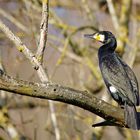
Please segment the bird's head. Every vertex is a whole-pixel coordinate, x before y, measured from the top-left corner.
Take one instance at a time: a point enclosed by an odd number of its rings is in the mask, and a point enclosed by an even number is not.
[[[107,31],[100,31],[98,32],[97,32],[93,34],[85,34],[84,36],[88,38],[94,39],[104,44],[108,43],[111,39],[115,39],[116,41],[115,37],[111,32]]]

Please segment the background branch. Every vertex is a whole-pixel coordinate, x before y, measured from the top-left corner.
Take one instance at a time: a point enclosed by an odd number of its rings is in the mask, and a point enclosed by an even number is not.
[[[116,13],[112,0],[107,0],[107,2],[109,10],[112,20],[115,30],[118,31],[119,27],[119,23],[118,18],[116,14]]]

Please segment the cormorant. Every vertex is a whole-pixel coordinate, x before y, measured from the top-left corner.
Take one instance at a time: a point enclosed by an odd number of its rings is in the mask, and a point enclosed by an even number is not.
[[[137,107],[140,103],[139,92],[138,83],[135,75],[129,66],[124,62],[121,59],[115,52],[115,50],[117,46],[117,42],[115,37],[111,32],[107,31],[100,31],[93,34],[86,34],[85,37],[92,38],[104,44],[99,48],[98,53],[99,65],[101,72],[103,78],[108,91],[114,100],[118,102],[119,105],[124,108],[124,110],[125,124],[130,128],[136,130],[140,129],[140,118],[138,118],[138,113],[136,110],[136,105]]]

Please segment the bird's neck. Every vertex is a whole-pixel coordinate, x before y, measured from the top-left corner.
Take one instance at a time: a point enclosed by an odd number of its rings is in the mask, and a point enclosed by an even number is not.
[[[106,43],[100,47],[98,53],[99,57],[101,57],[107,55],[111,53],[115,53],[114,52],[116,48],[117,44],[116,40],[112,38],[113,39],[110,39],[106,42],[108,43]]]

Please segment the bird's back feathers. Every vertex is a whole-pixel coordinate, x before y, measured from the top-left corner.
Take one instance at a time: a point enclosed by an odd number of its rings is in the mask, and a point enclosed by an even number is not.
[[[126,100],[126,102],[131,105],[132,104],[137,105],[138,103],[138,96],[139,92],[137,82],[134,76],[132,71],[130,68],[128,71],[128,67],[125,66],[124,68],[123,63],[119,58],[118,60],[118,56],[114,53],[112,53],[104,56],[99,56],[99,63],[102,75],[106,85],[111,95],[119,104],[124,104]],[[113,86],[117,91],[116,96],[114,92],[113,95],[110,90],[110,86]],[[137,83],[134,85],[133,81]],[[135,92],[135,93],[132,92],[136,91]]]

